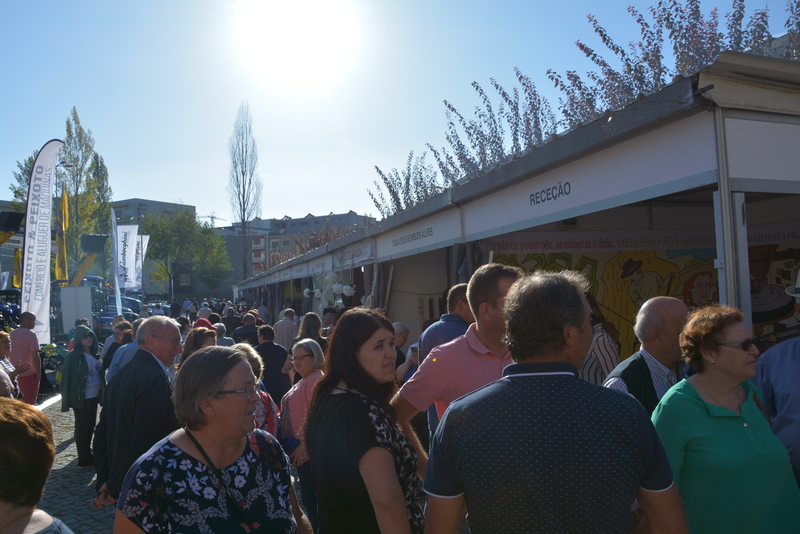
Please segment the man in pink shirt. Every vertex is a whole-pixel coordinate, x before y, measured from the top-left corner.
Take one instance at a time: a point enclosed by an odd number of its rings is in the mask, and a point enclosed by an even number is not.
[[[467,290],[467,299],[476,321],[469,328],[466,333],[450,342],[434,348],[412,377],[406,382],[392,401],[400,426],[415,446],[419,459],[420,478],[424,477],[427,459],[409,424],[411,418],[434,403],[440,417],[452,401],[502,377],[503,368],[513,362],[504,342],[505,328],[503,310],[505,296],[509,288],[524,273],[521,269],[500,264],[489,264],[480,267],[471,278]]]
[[[39,344],[36,334],[32,331],[36,323],[36,316],[30,312],[23,312],[20,316],[20,326],[10,333],[11,345],[10,358],[16,368],[25,363],[29,364],[29,370],[19,375],[17,379],[22,396],[22,400],[27,403],[33,405],[37,403],[41,372],[41,361],[38,354]]]

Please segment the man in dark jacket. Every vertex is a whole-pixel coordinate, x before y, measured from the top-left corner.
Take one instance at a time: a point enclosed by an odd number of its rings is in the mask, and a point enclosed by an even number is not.
[[[108,461],[98,467],[98,483],[101,483],[101,472],[107,467],[107,482],[99,488],[99,500],[104,499],[104,490],[112,499],[117,499],[122,487],[126,473],[133,463],[154,444],[179,427],[171,399],[172,390],[167,371],[181,349],[181,337],[177,324],[171,319],[159,316],[149,318],[142,323],[137,332],[138,351],[125,368],[125,372],[115,375],[108,385],[105,407],[101,414],[95,441],[96,457],[106,456],[97,452],[105,442]]]
[[[173,298],[170,307],[170,317],[175,319],[181,316],[183,309],[180,303],[178,303],[176,298]]]

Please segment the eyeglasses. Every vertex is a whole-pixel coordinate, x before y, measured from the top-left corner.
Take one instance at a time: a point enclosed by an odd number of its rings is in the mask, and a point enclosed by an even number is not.
[[[741,349],[747,352],[752,347],[757,344],[757,338],[753,337],[755,338],[747,339],[741,342],[736,342],[718,343],[722,346],[727,346]]]
[[[241,393],[245,394],[245,395],[248,400],[252,399],[253,396],[257,395],[258,385],[250,386],[246,388],[237,390],[226,390],[217,392],[218,395]]]
[[[162,336],[154,335],[152,336],[154,337],[170,341],[173,345],[180,346],[181,342],[181,339],[176,339]]]
[[[295,355],[291,356],[291,361],[294,361],[303,360],[303,359],[312,357],[312,355],[310,354],[306,354],[304,355],[297,356]]]
[[[89,339],[93,337],[93,335],[91,334],[87,334],[83,336],[82,339]]]

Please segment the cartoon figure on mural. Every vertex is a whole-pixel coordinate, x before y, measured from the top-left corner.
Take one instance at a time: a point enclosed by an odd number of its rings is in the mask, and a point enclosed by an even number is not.
[[[694,275],[687,280],[683,287],[683,295],[684,303],[692,310],[705,306],[713,302],[712,295],[712,273],[709,271],[704,271]]]
[[[634,260],[630,257],[623,265],[621,269],[621,279],[630,278],[631,282],[628,288],[631,298],[637,310],[650,298],[660,295],[660,289],[666,289],[665,294],[670,294],[670,285],[674,281],[675,277],[674,273],[669,273],[666,278],[662,278],[656,273],[652,271],[642,271],[641,269],[643,262]]]

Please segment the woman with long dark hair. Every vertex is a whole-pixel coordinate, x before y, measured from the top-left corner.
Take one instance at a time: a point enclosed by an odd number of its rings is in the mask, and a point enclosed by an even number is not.
[[[411,444],[398,428],[394,412],[388,401],[395,390],[395,361],[394,334],[392,323],[375,311],[356,307],[342,315],[330,340],[325,361],[324,375],[317,386],[307,415],[306,448],[311,459],[314,480],[317,491],[320,534],[343,533],[385,533],[389,532],[422,533],[424,529],[424,518],[416,498],[417,484],[417,457]]]

